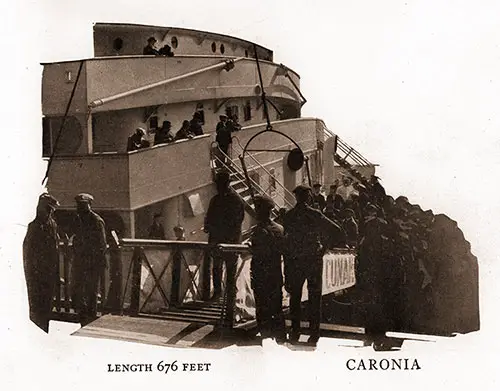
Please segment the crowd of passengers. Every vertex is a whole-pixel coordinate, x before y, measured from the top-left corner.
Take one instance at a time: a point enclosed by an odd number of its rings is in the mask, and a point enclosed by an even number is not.
[[[419,313],[425,318],[432,315],[426,311],[432,311],[433,286],[438,274],[437,256],[433,253],[438,246],[432,243],[435,238],[432,234],[435,218],[433,211],[423,211],[420,206],[411,204],[406,197],[401,196],[395,199],[386,193],[377,176],[372,175],[369,181],[362,183],[345,176],[342,181],[336,180],[330,187],[326,198],[321,192],[321,184],[314,184],[312,198],[313,206],[342,227],[346,236],[346,246],[357,249],[357,288],[364,293],[364,297],[371,297],[372,303],[378,303],[378,311],[372,312],[371,329],[392,327],[398,330],[411,328],[414,314]],[[415,294],[419,300],[410,299]],[[382,324],[388,321],[393,324]]]
[[[190,139],[204,134],[203,127],[203,118],[200,112],[196,110],[191,120],[184,120],[180,128],[173,135],[172,130],[172,125],[170,121],[163,121],[162,126],[153,131],[154,135],[153,145],[166,144],[185,139]],[[237,114],[219,115],[219,121],[216,127],[216,140],[221,150],[227,155],[231,142],[232,133],[241,129],[241,126],[238,121]],[[147,133],[145,129],[137,127],[135,133],[128,137],[127,148],[128,152],[150,147],[151,143],[147,138]]]

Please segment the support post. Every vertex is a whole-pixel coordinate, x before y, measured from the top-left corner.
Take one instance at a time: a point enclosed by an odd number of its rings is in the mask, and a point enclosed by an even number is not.
[[[173,260],[171,274],[171,282],[172,280],[171,288],[170,303],[172,306],[176,306],[181,303],[179,303],[180,284],[181,276],[181,272],[182,250],[177,246],[174,247]]]
[[[109,311],[118,313],[121,311],[122,293],[122,261],[121,252],[119,246],[119,240],[115,231],[111,232],[112,239],[110,242],[110,262],[109,269],[110,283],[106,306]]]
[[[140,293],[141,271],[142,262],[141,259],[141,247],[135,247],[134,250],[131,262],[133,262],[132,269],[131,294],[130,315],[138,315],[139,311],[140,299]]]

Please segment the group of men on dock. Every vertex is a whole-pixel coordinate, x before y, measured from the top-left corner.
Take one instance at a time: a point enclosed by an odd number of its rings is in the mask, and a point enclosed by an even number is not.
[[[267,196],[255,195],[254,202],[257,223],[251,234],[251,286],[254,292],[257,320],[262,336],[270,336],[282,341],[286,339],[282,306],[282,287],[290,294],[290,311],[292,326],[288,340],[298,342],[300,335],[301,306],[303,286],[307,280],[310,329],[309,342],[316,343],[319,337],[321,309],[323,255],[326,249],[346,245],[357,248],[359,257],[357,265],[358,286],[375,298],[385,291],[384,312],[389,302],[396,308],[402,309],[397,299],[398,283],[388,283],[377,265],[383,260],[396,260],[392,265],[385,265],[397,274],[401,264],[394,246],[398,246],[400,236],[389,234],[386,213],[396,216],[394,210],[400,206],[387,203],[390,198],[383,198],[386,203],[381,205],[376,193],[361,190],[359,194],[345,200],[340,209],[334,208],[332,218],[328,217],[327,206],[320,203],[317,192],[306,186],[301,185],[295,188],[296,206],[273,220],[274,201]],[[47,332],[52,306],[52,300],[59,264],[57,225],[53,216],[59,202],[48,194],[42,194],[39,199],[36,217],[29,225],[24,244],[24,262],[30,306],[30,318],[41,328]],[[75,197],[77,213],[73,231],[72,300],[83,326],[95,319],[97,314],[97,289],[105,264],[106,237],[104,220],[91,209],[93,198],[90,194],[80,194]],[[223,169],[216,176],[217,194],[211,199],[206,215],[204,227],[209,243],[241,243],[242,224],[244,217],[244,204],[240,197],[230,189],[230,173]],[[223,264],[226,266],[226,296],[229,301],[227,318],[232,319],[236,289],[236,276],[237,254],[230,252],[214,252],[212,257],[214,300],[222,295]],[[150,236],[164,239],[163,227],[158,223]],[[393,237],[395,241],[392,246],[387,241]],[[353,237],[345,234],[354,231]]]
[[[263,338],[272,337],[283,342],[287,339],[293,343],[298,341],[300,336],[301,304],[303,284],[307,281],[309,302],[310,334],[308,342],[314,344],[318,341],[320,328],[323,257],[327,242],[344,242],[344,235],[341,227],[312,207],[312,193],[309,187],[301,185],[295,188],[296,206],[284,215],[283,226],[272,220],[272,212],[275,207],[274,200],[264,195],[255,195],[254,202],[257,224],[253,229],[251,239],[252,258],[251,263],[251,286],[254,292],[257,322]],[[240,198],[229,189],[230,176],[228,172],[222,170],[216,177],[218,193],[210,202],[205,222],[205,228],[209,235],[209,243],[241,243],[241,226],[244,215],[244,205]],[[223,255],[214,255],[214,273],[213,277],[215,296],[220,295],[220,277],[222,273],[222,262],[226,263],[227,285],[231,292],[226,292],[229,301],[234,300],[235,278],[237,258],[233,252]],[[282,292],[283,284],[290,295],[290,308],[292,320],[292,329],[288,339],[285,332],[285,323],[282,310],[283,298]],[[284,259],[284,280],[282,269],[282,259]]]
[[[54,212],[60,203],[51,195],[45,193],[39,197],[35,219],[29,224],[23,244],[23,258],[25,275],[27,284],[30,313],[30,319],[44,331],[48,332],[51,315],[53,295],[58,286],[57,280],[59,265],[59,239],[57,223],[54,218]],[[97,293],[100,277],[106,264],[105,253],[107,246],[104,220],[92,210],[91,205],[94,196],[82,192],[75,197],[76,207],[76,215],[72,240],[74,252],[74,258],[72,266],[72,299],[74,307],[79,315],[81,324],[86,325],[97,317]]]

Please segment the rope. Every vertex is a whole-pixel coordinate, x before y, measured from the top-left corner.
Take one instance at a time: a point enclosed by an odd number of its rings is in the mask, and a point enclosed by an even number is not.
[[[270,121],[268,109],[267,104],[267,100],[265,92],[263,83],[261,70],[257,52],[257,47],[255,43],[253,44],[254,48],[255,56],[257,67],[259,78],[261,89],[261,98],[263,102],[263,105],[264,113],[266,117],[267,125],[266,130],[272,130],[272,126]]]
[[[48,178],[49,173],[56,151],[58,143],[60,139],[65,122],[72,102],[80,76],[83,66],[84,62],[81,60],[79,67],[76,79],[68,102],[66,108],[61,124],[58,134],[56,138],[52,153],[50,157],[45,175],[42,181],[42,186]]]

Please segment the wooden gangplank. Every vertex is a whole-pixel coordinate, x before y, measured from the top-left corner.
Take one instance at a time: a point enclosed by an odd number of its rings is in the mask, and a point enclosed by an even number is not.
[[[202,323],[179,321],[147,317],[133,317],[108,314],[83,327],[71,335],[78,336],[109,339],[155,345],[184,348],[193,346],[198,344],[210,334],[214,332],[214,326]]]

